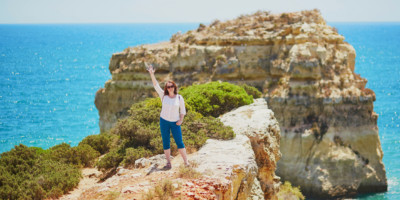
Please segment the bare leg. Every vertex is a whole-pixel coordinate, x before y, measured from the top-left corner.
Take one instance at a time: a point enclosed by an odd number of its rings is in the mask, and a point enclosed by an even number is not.
[[[164,153],[166,157],[167,163],[171,163],[170,156],[170,149],[166,149],[168,150],[164,150]]]
[[[182,149],[178,149],[180,154],[181,154],[182,157],[184,161],[184,164],[187,165],[189,164],[187,160],[186,149],[184,148],[180,148]]]

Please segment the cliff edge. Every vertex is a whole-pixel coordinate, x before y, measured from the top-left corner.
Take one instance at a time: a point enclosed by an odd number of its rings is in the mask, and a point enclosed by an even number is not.
[[[323,198],[350,196],[366,192],[382,192],[387,190],[387,182],[385,170],[382,160],[383,155],[378,134],[377,119],[378,115],[373,110],[375,95],[371,89],[365,88],[367,81],[354,72],[356,52],[334,28],[327,25],[318,10],[291,13],[273,14],[266,12],[259,12],[223,22],[217,20],[207,26],[202,24],[195,30],[174,34],[168,42],[128,48],[122,52],[113,54],[109,67],[112,77],[96,94],[95,104],[99,112],[101,132],[111,128],[119,118],[125,117],[131,104],[149,96],[155,96],[153,87],[144,66],[144,61],[151,63],[156,67],[156,76],[161,82],[172,79],[181,86],[217,80],[228,81],[234,83],[245,83],[256,87],[263,92],[270,108],[275,114],[282,134],[280,142],[281,159],[277,165],[277,175],[299,187],[305,195]]]

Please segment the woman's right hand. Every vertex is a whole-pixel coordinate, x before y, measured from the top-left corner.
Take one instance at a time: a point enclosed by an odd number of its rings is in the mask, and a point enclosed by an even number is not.
[[[154,74],[155,71],[152,65],[151,64],[147,64],[145,61],[145,65],[147,70],[150,74]]]

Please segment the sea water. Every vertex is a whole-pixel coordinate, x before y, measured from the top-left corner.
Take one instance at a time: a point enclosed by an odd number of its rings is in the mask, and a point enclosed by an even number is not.
[[[126,48],[140,45],[168,41],[171,35],[179,31],[185,32],[190,29],[194,29],[199,24],[62,24],[56,24],[45,25],[0,25],[0,152],[7,151],[20,143],[30,146],[36,146],[47,148],[63,142],[76,146],[85,136],[99,133],[99,115],[94,103],[95,94],[111,77],[108,66],[112,54],[122,51]]]

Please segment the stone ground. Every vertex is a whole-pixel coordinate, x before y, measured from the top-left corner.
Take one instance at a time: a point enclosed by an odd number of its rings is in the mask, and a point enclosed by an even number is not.
[[[99,184],[99,175],[102,173],[95,168],[85,168],[81,171],[83,176],[77,188],[61,197],[60,200],[74,200],[107,199],[113,199],[118,200],[127,199],[134,200],[145,199],[144,194],[146,194],[149,189],[153,189],[156,184],[167,178],[171,180],[173,184],[173,186],[177,188],[174,193],[174,198],[187,199],[217,199],[213,192],[219,185],[213,185],[218,181],[212,178],[203,177],[198,179],[185,179],[179,178],[179,166],[183,164],[182,158],[179,155],[172,160],[172,169],[165,171],[161,169],[164,165],[159,166],[156,168],[152,167],[127,169],[121,168],[116,175]],[[188,155],[190,161],[191,155]]]

